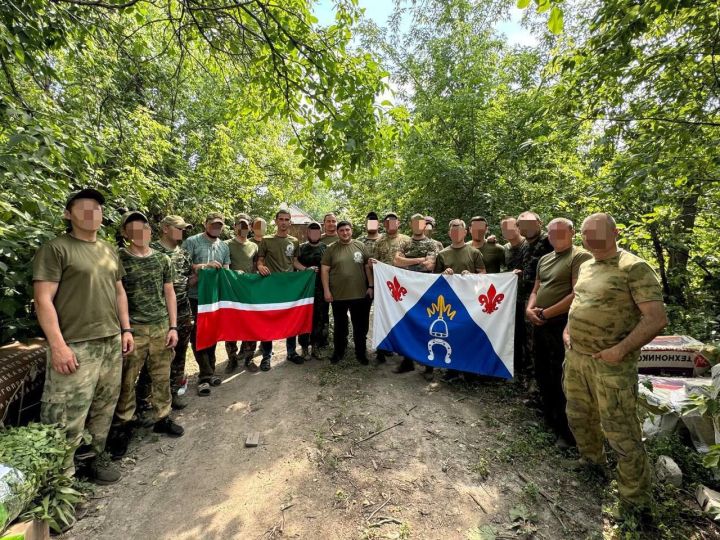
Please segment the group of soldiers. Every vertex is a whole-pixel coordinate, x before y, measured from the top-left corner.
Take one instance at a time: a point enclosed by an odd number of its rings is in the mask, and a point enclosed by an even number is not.
[[[275,232],[268,235],[266,219],[240,214],[233,221],[233,238],[221,240],[226,221],[221,213],[208,213],[202,232],[185,238],[190,225],[180,216],[166,216],[159,224],[159,238],[152,242],[150,221],[138,210],[123,214],[119,229],[125,244],[119,250],[96,237],[102,223],[104,196],[94,189],[84,189],[71,195],[64,210],[69,231],[40,247],[34,260],[33,275],[37,316],[48,342],[48,367],[41,412],[43,422],[63,424],[76,451],[66,468],[100,484],[119,480],[119,471],[99,458],[106,445],[114,458],[125,454],[134,427],[144,418],[137,408],[150,395],[152,430],[178,438],[184,431],[171,417],[171,411],[188,405],[179,389],[186,387],[185,362],[189,345],[199,366],[197,395],[207,397],[222,380],[216,373],[216,347],[197,350],[194,322],[198,311],[197,276],[200,269],[213,268],[260,274],[311,270],[317,273],[311,333],[286,338],[286,360],[296,364],[324,356],[329,337],[330,307],[333,315],[333,346],[329,361],[336,364],[345,356],[351,323],[355,358],[362,364],[369,364],[366,346],[373,295],[373,267],[378,261],[417,272],[456,274],[514,272],[518,277],[515,334],[515,377],[532,387],[535,380],[547,425],[555,431],[559,446],[578,445],[582,466],[605,467],[604,438],[618,454],[618,484],[621,497],[632,505],[644,505],[649,498],[650,472],[635,411],[639,350],[667,324],[658,277],[645,261],[617,247],[618,230],[612,217],[601,212],[584,219],[581,232],[584,248],[574,245],[574,224],[564,217],[551,220],[544,233],[541,218],[533,211],[500,220],[503,243],[489,233],[487,220],[480,216],[448,222],[449,246],[433,238],[435,219],[418,213],[409,217],[410,235],[401,234],[398,214],[369,212],[362,235],[353,240],[353,225],[329,212],[320,223],[309,223],[303,244],[290,234],[291,215],[283,209],[274,216]],[[253,362],[259,345],[255,342],[226,342],[228,374],[242,365],[250,372],[271,370],[273,342],[260,342],[260,365]],[[396,374],[415,370],[414,359],[405,357],[393,369]],[[383,364],[392,353],[377,349],[375,361]],[[449,381],[461,375],[448,369],[443,378]],[[434,370],[426,366],[422,376],[431,381]]]

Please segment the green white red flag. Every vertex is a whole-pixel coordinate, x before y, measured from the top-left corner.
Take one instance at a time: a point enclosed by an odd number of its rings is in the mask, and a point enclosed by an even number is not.
[[[316,273],[312,271],[276,273],[264,277],[257,274],[242,274],[226,269],[204,269],[199,272],[198,296],[197,333],[196,348],[201,349],[211,347],[219,341],[272,341],[311,332]]]

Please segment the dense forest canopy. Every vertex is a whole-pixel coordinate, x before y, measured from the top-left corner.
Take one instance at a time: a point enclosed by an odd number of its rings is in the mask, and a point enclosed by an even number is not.
[[[534,2],[526,11],[525,24],[538,38],[536,46],[510,46],[496,28],[513,6],[505,0],[398,0],[387,26],[378,26],[354,0],[336,2],[334,23],[319,24],[309,0],[271,0],[9,0],[0,4],[0,341],[36,334],[31,302],[30,261],[37,246],[63,230],[61,207],[69,190],[91,184],[108,194],[104,235],[113,238],[121,209],[138,208],[156,217],[176,212],[197,223],[208,210],[243,211],[269,218],[281,202],[296,203],[317,218],[333,209],[361,224],[367,211],[395,209],[406,218],[417,210],[436,216],[441,239],[451,218],[485,215],[498,235],[500,217],[533,208],[547,221],[560,215],[580,222],[590,211],[609,210],[622,226],[623,245],[647,258],[661,275],[672,322],[671,329],[711,342],[718,327],[720,166],[720,2],[714,1],[607,0],[603,2]]]

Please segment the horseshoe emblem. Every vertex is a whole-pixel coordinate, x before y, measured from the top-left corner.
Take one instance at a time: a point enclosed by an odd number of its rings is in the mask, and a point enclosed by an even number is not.
[[[440,339],[433,339],[428,342],[428,361],[434,361],[435,355],[433,350],[433,346],[438,345],[444,347],[446,351],[445,360],[445,364],[451,364],[451,359],[452,349],[449,343],[444,340]]]

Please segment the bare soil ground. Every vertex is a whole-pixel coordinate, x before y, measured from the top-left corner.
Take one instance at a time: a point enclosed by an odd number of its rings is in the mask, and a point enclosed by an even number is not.
[[[345,539],[403,538],[438,539],[540,538],[551,539],[601,538],[613,532],[600,510],[605,486],[570,469],[573,455],[560,452],[513,384],[501,381],[453,384],[426,382],[418,371],[398,376],[390,372],[399,359],[393,356],[386,365],[361,366],[349,357],[336,366],[315,359],[300,366],[285,362],[284,343],[276,342],[272,371],[253,374],[243,371],[227,377],[210,397],[196,397],[192,382],[189,388],[190,405],[175,417],[187,430],[182,439],[161,438],[145,430],[132,445],[128,456],[120,464],[125,475],[117,485],[98,488],[89,506],[89,512],[63,539],[91,540],[112,539],[267,539],[274,538]],[[247,434],[261,432],[261,444],[256,448],[243,447]],[[220,343],[218,372],[223,373],[225,354]]]

